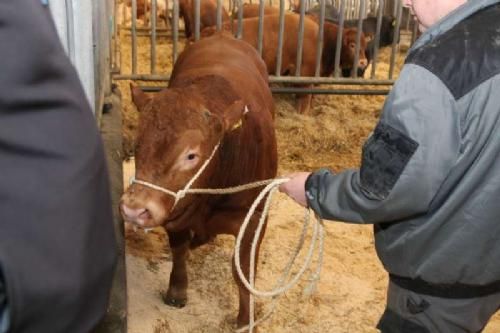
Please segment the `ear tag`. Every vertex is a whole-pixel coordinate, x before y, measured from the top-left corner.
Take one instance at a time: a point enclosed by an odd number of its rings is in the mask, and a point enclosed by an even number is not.
[[[240,119],[231,129],[231,131],[235,130],[241,127],[242,125],[242,119]],[[243,115],[247,114],[249,111],[248,106],[245,106],[245,108],[243,112]]]
[[[231,129],[231,131],[233,131],[241,127],[242,125],[242,120],[240,119]]]

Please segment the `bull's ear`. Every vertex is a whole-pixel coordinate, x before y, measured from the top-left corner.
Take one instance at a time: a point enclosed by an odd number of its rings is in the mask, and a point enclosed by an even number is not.
[[[133,104],[134,103],[140,113],[146,104],[152,99],[146,95],[138,86],[134,86],[131,82],[130,86]]]
[[[224,112],[223,120],[224,126],[225,131],[230,131],[237,128],[241,125],[241,121],[244,114],[249,111],[247,106],[242,100],[237,100],[227,108]]]

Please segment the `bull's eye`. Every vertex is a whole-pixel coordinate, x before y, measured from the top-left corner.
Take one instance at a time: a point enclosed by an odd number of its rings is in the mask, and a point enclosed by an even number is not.
[[[196,154],[192,153],[190,154],[188,154],[187,159],[190,160],[194,160],[196,158]]]

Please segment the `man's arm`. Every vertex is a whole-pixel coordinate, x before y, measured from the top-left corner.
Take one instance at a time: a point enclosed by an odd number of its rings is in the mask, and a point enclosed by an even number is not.
[[[398,81],[387,100],[379,123],[363,147],[361,168],[357,170],[348,170],[336,175],[324,169],[311,174],[305,184],[306,195],[309,206],[323,218],[362,223],[375,223],[396,221],[426,212],[440,186],[459,156],[460,138],[459,116],[455,109],[455,100],[443,83],[430,72],[419,66],[407,65],[401,73]]]

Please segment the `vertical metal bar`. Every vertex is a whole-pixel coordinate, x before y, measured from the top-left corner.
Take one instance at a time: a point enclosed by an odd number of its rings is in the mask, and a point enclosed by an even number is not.
[[[410,30],[410,25],[411,17],[412,17],[409,12],[409,8],[405,7],[401,10],[403,10],[403,13],[407,13],[406,17],[405,30],[408,31]]]
[[[179,19],[179,0],[173,0],[172,17],[172,32],[173,46],[172,53],[173,65],[176,62],[178,54],[178,41]]]
[[[151,57],[150,70],[152,74],[156,74],[156,28],[157,24],[156,20],[157,16],[157,0],[151,0],[151,37],[150,44],[151,42],[150,55]]]
[[[136,74],[137,72],[137,31],[136,27],[137,13],[137,0],[132,0],[132,15],[131,13],[132,18],[131,27],[132,49],[132,74]]]
[[[397,17],[397,15],[400,5],[401,2],[399,1],[395,1],[391,2],[393,3],[393,17]]]
[[[285,15],[285,0],[280,0],[280,4],[279,25],[278,46],[277,54],[276,69],[276,76],[280,76],[281,74],[282,59],[283,47],[284,37],[284,33],[285,21],[284,23]]]
[[[194,0],[194,6],[195,14],[194,18],[195,22],[195,41],[198,41],[200,37],[200,0]]]
[[[260,56],[262,56],[263,46],[263,39],[264,19],[264,7],[265,5],[264,0],[260,0],[259,3],[259,12],[258,31],[258,46],[257,50],[258,50]]]
[[[398,41],[397,35],[398,36],[399,36],[401,23],[402,9],[402,3],[398,1],[396,5],[398,9],[396,19],[396,23],[393,41],[392,46],[389,74],[389,79],[393,79],[394,66],[395,64],[396,52],[398,49],[397,45]]]
[[[236,37],[239,39],[243,38],[242,37],[243,28],[242,24],[243,16],[243,0],[238,0],[238,15],[237,32]]]
[[[365,12],[366,8],[365,4],[366,6],[365,0],[361,0],[362,2],[360,5],[359,9],[358,16],[357,32],[356,37],[355,54],[353,67],[352,69],[354,78],[358,77],[357,76],[357,73],[359,61],[359,57],[360,45],[361,35],[363,28],[363,19]]]
[[[417,18],[412,18],[413,24],[412,34],[411,39],[411,46],[416,41],[418,33],[418,23],[416,19]]]
[[[320,0],[320,9],[319,26],[317,42],[316,57],[316,61],[315,76],[318,77],[320,76],[321,62],[323,49],[324,31],[325,9],[325,0]]]
[[[217,0],[217,4],[216,19],[216,25],[217,31],[220,31],[222,27],[222,0]]]
[[[338,27],[336,44],[335,57],[334,77],[339,79],[340,69],[340,59],[342,43],[343,31],[345,11],[345,5],[346,0],[341,0],[341,4],[339,12],[340,14]]]
[[[376,68],[378,62],[378,58],[380,39],[381,27],[382,23],[382,19],[385,2],[385,0],[380,0],[379,11],[378,10],[377,20],[376,31],[374,43],[374,51],[373,55],[371,72],[371,76],[372,80],[375,76]]]
[[[296,71],[295,76],[300,76],[301,72],[302,57],[303,49],[304,28],[305,14],[306,9],[304,4],[304,0],[301,0],[300,12],[299,25],[299,29],[297,38],[298,38],[296,66]]]

